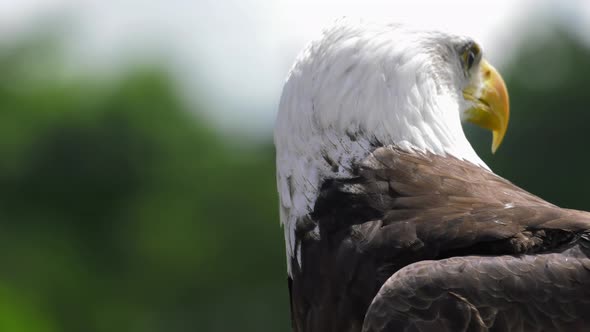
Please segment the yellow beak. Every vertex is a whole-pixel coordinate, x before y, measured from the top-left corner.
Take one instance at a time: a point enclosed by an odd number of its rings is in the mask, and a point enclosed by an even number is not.
[[[473,106],[466,111],[466,120],[485,129],[491,130],[493,134],[493,138],[491,150],[494,154],[504,138],[508,126],[509,118],[509,99],[507,89],[503,79],[494,67],[489,64],[486,60],[482,60],[479,67],[482,82],[479,88],[470,86],[463,91],[464,98],[472,102]]]

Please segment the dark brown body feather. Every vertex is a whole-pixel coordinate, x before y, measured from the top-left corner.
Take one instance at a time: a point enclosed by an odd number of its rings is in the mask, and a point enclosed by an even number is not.
[[[355,178],[326,180],[313,212],[307,220],[299,220],[296,235],[301,256],[301,265],[293,258],[290,285],[293,327],[296,332],[420,331],[590,331],[590,239],[590,213],[560,208],[532,195],[481,167],[450,157],[407,152],[394,148],[379,148],[360,165]]]

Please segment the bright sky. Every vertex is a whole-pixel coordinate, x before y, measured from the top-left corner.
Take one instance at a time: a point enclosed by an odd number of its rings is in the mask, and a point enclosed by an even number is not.
[[[322,1],[302,0],[296,1],[266,0],[202,0],[198,1],[176,0],[149,1],[145,0],[100,1],[95,0],[0,0],[0,38],[8,39],[34,29],[44,22],[64,22],[63,33],[71,48],[72,61],[79,66],[98,69],[115,68],[117,63],[134,61],[135,57],[159,57],[171,62],[184,83],[187,95],[203,101],[211,107],[210,117],[225,128],[245,128],[250,132],[267,132],[273,121],[283,81],[298,51],[326,25],[341,16],[363,17],[372,20],[405,22],[413,25],[445,30],[473,37],[482,44],[490,61],[501,67],[518,41],[523,23],[540,14],[563,16],[581,31],[590,31],[590,1],[530,0],[458,1],[422,0],[406,1],[352,1],[334,0]]]

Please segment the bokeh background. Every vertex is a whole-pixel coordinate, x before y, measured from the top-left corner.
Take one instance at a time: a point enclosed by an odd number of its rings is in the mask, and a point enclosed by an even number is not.
[[[73,332],[290,331],[283,234],[278,221],[272,128],[283,81],[298,51],[332,19],[344,15],[399,21],[471,35],[480,41],[505,78],[511,95],[512,117],[509,132],[496,155],[489,154],[490,134],[468,126],[466,130],[477,150],[496,172],[554,203],[571,208],[590,209],[590,47],[590,1],[444,1],[385,2],[232,0],[222,1],[169,1],[1,0],[0,5],[0,332]]]

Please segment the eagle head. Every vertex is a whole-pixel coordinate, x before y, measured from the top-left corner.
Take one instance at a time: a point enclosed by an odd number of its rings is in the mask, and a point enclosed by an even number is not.
[[[377,147],[393,146],[410,151],[449,155],[487,168],[467,140],[461,127],[464,120],[493,131],[492,151],[496,151],[507,129],[509,114],[508,96],[504,82],[496,70],[485,60],[481,46],[470,38],[440,32],[418,30],[397,24],[378,24],[342,19],[327,29],[299,55],[286,80],[280,102],[274,137],[277,151],[277,177],[280,199],[281,222],[284,223],[288,257],[297,255],[297,244],[293,243],[297,226],[312,210],[322,182],[326,179],[352,176],[359,163]]]

